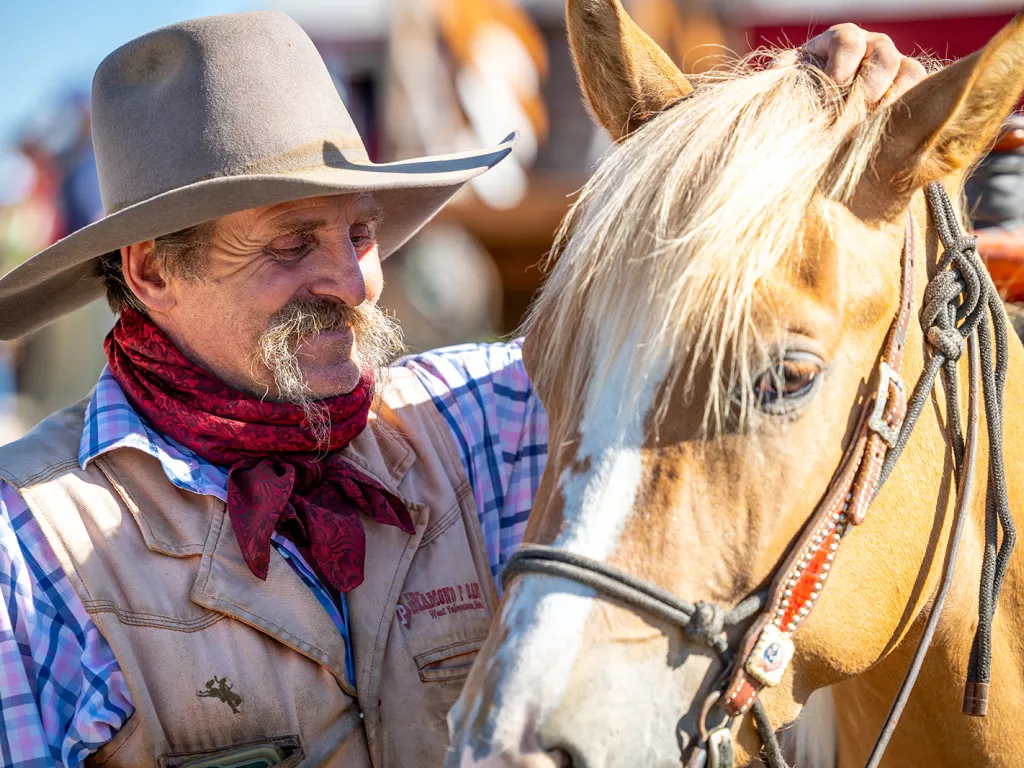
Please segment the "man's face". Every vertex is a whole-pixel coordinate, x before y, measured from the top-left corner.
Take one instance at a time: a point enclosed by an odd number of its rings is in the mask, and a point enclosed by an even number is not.
[[[308,199],[240,212],[220,219],[209,252],[207,269],[201,279],[166,278],[173,300],[169,309],[152,315],[188,356],[233,387],[258,396],[296,400],[289,387],[297,386],[313,399],[348,393],[355,387],[364,369],[377,363],[382,335],[378,324],[387,322],[375,308],[383,285],[377,242],[378,210],[369,194],[354,194]]]

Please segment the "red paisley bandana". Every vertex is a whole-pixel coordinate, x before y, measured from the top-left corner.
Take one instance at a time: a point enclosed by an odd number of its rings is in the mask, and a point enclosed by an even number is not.
[[[186,446],[207,461],[230,468],[226,505],[241,551],[253,575],[266,579],[272,533],[276,530],[299,546],[326,582],[341,592],[352,590],[363,581],[366,541],[359,512],[376,521],[413,533],[412,519],[402,501],[345,461],[337,453],[365,428],[374,393],[373,375],[365,375],[352,393],[322,401],[331,416],[329,455],[321,455],[300,407],[291,404],[262,401],[227,386],[187,359],[150,319],[126,308],[105,341],[105,350],[112,373],[133,405],[158,431]]]

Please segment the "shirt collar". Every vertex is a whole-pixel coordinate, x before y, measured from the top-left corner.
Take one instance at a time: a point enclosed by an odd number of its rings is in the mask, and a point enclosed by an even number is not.
[[[224,501],[226,497],[228,470],[204,460],[188,448],[156,431],[131,405],[109,368],[104,366],[85,413],[85,425],[79,449],[79,464],[83,469],[95,458],[109,451],[120,448],[132,448],[143,451],[157,459],[169,480],[176,486],[194,493],[214,496]]]

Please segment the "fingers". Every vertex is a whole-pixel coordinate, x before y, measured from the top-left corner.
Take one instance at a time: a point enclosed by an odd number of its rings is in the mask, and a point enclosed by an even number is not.
[[[915,60],[902,55],[888,35],[869,32],[849,23],[835,26],[809,41],[803,47],[804,51],[824,62],[823,69],[839,85],[848,85],[858,76],[867,101],[872,104],[899,96],[926,76],[923,66]]]
[[[865,57],[868,43],[868,32],[852,24],[847,23],[833,26],[823,33],[807,42],[803,47],[806,52],[825,62],[824,72],[841,85],[852,81]]]
[[[888,35],[868,33],[867,38],[866,54],[860,70],[860,78],[867,102],[873,104],[881,101],[895,81],[899,73],[903,58]]]
[[[927,72],[923,65],[915,59],[908,57],[903,57],[895,80],[885,95],[885,101],[897,98],[927,77]]]

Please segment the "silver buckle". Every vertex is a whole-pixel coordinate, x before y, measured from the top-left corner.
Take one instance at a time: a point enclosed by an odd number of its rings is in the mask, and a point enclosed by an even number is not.
[[[888,401],[890,383],[894,384],[900,391],[904,391],[904,385],[898,372],[889,365],[884,359],[880,364],[879,371],[879,386],[876,395],[874,407],[867,426],[882,438],[890,449],[894,447],[900,433],[900,427],[894,428],[884,421],[884,414]]]

